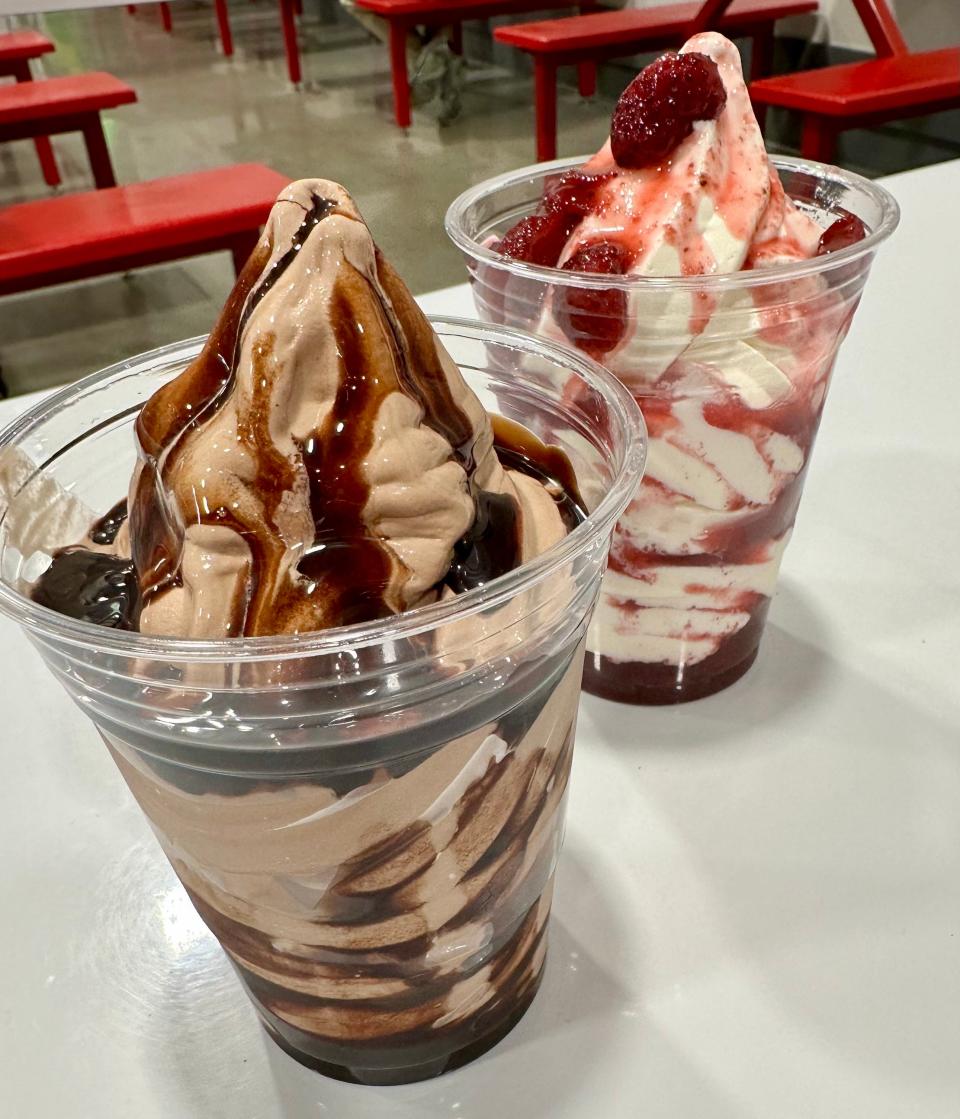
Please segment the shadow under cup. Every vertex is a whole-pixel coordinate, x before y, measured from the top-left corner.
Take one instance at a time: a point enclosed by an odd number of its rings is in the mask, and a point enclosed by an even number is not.
[[[554,868],[561,839],[587,624],[596,600],[612,528],[643,470],[642,426],[629,395],[596,364],[516,332],[450,320],[433,325],[485,406],[507,401],[513,416],[563,448],[598,499],[583,523],[547,553],[484,587],[397,617],[300,637],[238,639],[216,642],[165,639],[95,627],[43,609],[25,596],[55,549],[81,539],[94,517],[114,506],[134,465],[132,423],[143,401],[198,354],[199,339],[155,351],[97,374],[34,408],[0,436],[0,482],[10,497],[5,514],[0,507],[0,608],[19,621],[53,673],[95,724],[199,912],[228,954],[271,1036],[298,1060],[332,1076],[377,1085],[432,1077],[481,1053],[505,1034],[525,1011],[540,982]],[[570,409],[565,401],[571,382],[581,382],[589,409]]]
[[[835,358],[860,299],[876,249],[898,224],[897,202],[882,187],[834,167],[773,156],[786,193],[824,229],[847,213],[860,218],[868,235],[854,245],[808,260],[722,275],[679,277],[591,275],[517,262],[494,251],[499,238],[520,219],[532,213],[561,175],[583,165],[582,157],[533,166],[485,182],[461,195],[447,211],[446,231],[465,256],[476,306],[482,318],[577,346],[607,366],[632,393],[643,411],[650,437],[644,480],[616,528],[598,608],[588,636],[584,688],[595,694],[630,703],[663,704],[695,699],[722,690],[745,673],[756,657],[782,556],[793,526]]]

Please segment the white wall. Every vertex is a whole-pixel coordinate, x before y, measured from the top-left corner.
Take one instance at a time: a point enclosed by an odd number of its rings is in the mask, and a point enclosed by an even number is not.
[[[960,0],[888,0],[909,45],[914,49],[930,49],[955,44],[960,45]],[[825,20],[831,44],[870,52],[871,46],[859,20],[852,0],[819,0],[821,18]],[[810,34],[811,19],[795,20],[780,23],[781,30],[799,34]],[[645,7],[677,2],[675,0],[626,0],[628,6]]]
[[[960,43],[960,3],[956,0],[888,0],[909,45],[912,49],[931,49]],[[830,42],[838,46],[869,51],[871,46],[857,15],[852,0],[820,0],[820,12],[827,22]]]

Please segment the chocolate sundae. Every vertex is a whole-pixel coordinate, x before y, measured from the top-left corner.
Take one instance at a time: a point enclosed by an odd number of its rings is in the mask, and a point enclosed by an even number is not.
[[[513,421],[489,416],[391,266],[381,257],[351,197],[335,183],[295,182],[278,199],[264,234],[199,355],[146,401],[135,421],[137,459],[127,498],[93,520],[83,537],[58,549],[29,588],[33,602],[85,626],[68,675],[196,907],[229,955],[273,1037],[299,1060],[337,1077],[386,1084],[436,1075],[487,1049],[522,1016],[539,983],[574,733],[585,639],[614,510],[601,537],[585,535],[583,557],[571,549],[535,579],[503,590],[504,579],[561,543],[587,516],[568,457]],[[13,500],[0,530],[14,541],[24,505]]]

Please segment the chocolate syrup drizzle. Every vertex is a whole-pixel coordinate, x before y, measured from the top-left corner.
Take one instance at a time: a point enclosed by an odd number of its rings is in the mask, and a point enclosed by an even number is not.
[[[108,546],[114,543],[122,526],[128,517],[128,504],[125,497],[118,502],[91,527],[90,538],[94,544]]]
[[[474,434],[469,418],[454,400],[429,325],[401,279],[377,251],[377,278],[389,301],[385,303],[369,279],[344,260],[329,305],[342,366],[336,398],[320,429],[298,445],[308,482],[316,536],[297,566],[301,579],[293,581],[283,575],[284,546],[275,527],[279,504],[295,483],[294,465],[275,448],[267,426],[275,367],[272,335],[263,334],[252,345],[254,393],[250,408],[238,417],[237,436],[246,444],[258,473],[251,487],[261,499],[262,511],[244,516],[220,506],[199,516],[199,523],[227,525],[243,536],[251,552],[250,595],[235,603],[232,633],[251,635],[347,625],[393,614],[385,598],[395,559],[362,520],[370,490],[360,467],[373,443],[376,419],[385,396],[400,389],[421,407],[424,423],[443,437],[471,482],[476,469]],[[164,588],[179,584],[184,515],[163,477],[176,462],[190,430],[210,419],[229,397],[235,379],[242,334],[252,312],[294,260],[314,229],[333,212],[356,221],[331,200],[315,196],[287,250],[263,273],[273,247],[262,241],[247,263],[201,353],[186,370],[147,401],[135,425],[141,453],[129,514],[133,562],[71,548],[56,556],[33,596],[63,613],[136,629],[141,607]],[[521,555],[520,510],[512,496],[475,490],[476,516],[470,530],[456,546],[445,584],[457,593],[482,585],[518,566]],[[503,465],[548,482],[569,529],[584,517],[571,464],[559,449],[546,447],[519,426],[497,418],[494,443]],[[120,502],[94,526],[90,537],[97,544],[114,542],[126,514]],[[84,555],[88,555],[89,588],[77,591]],[[64,601],[78,594],[91,613],[78,613]],[[120,597],[108,610],[104,605],[113,586]]]
[[[312,204],[303,221],[291,239],[290,248],[275,261],[260,283],[246,301],[237,332],[237,344],[253,311],[281,277],[294,260],[315,227],[327,216],[337,211],[337,203],[332,200],[314,195]],[[234,368],[236,363],[236,352],[234,358]]]
[[[377,376],[379,352],[377,332],[364,330],[361,324],[370,317],[357,318],[357,310],[374,311],[375,298],[363,278],[352,270],[339,280],[330,306],[342,365],[338,391],[320,432],[299,446],[309,482],[310,506],[316,530],[313,546],[297,565],[301,575],[312,583],[322,584],[327,596],[332,595],[343,624],[372,620],[385,614],[383,592],[389,580],[392,562],[379,540],[367,530],[361,515],[370,493],[359,466],[374,442],[374,423],[381,401],[391,389],[386,375]]]

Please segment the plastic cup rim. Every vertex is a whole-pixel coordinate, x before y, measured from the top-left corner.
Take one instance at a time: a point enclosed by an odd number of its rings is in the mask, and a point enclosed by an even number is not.
[[[569,157],[527,166],[481,182],[461,193],[448,207],[444,223],[448,237],[467,256],[522,278],[553,285],[646,292],[670,291],[699,292],[749,288],[802,279],[844,266],[874,251],[898,226],[900,215],[899,205],[889,190],[863,177],[837,167],[795,157],[770,155],[774,168],[807,173],[812,177],[862,191],[880,207],[881,218],[876,228],[862,240],[846,248],[818,257],[741,272],[689,276],[606,275],[566,271],[560,268],[530,264],[498,253],[470,236],[463,230],[463,218],[469,207],[486,197],[523,181],[583,166],[590,156]]]
[[[387,618],[305,634],[204,640],[162,637],[104,627],[62,615],[31,600],[0,578],[0,610],[34,634],[115,654],[158,660],[197,661],[280,660],[333,653],[416,636],[448,622],[502,606],[521,593],[541,583],[609,533],[639,484],[646,458],[647,434],[642,414],[629,391],[601,365],[571,347],[512,328],[461,317],[427,315],[442,339],[451,334],[487,342],[507,343],[525,352],[548,356],[582,376],[622,418],[625,444],[620,470],[598,506],[573,531],[533,560],[482,587]],[[34,429],[92,389],[133,365],[158,362],[182,352],[186,362],[204,344],[205,334],[150,350],[107,367],[47,396],[0,430],[0,450],[17,444]]]

